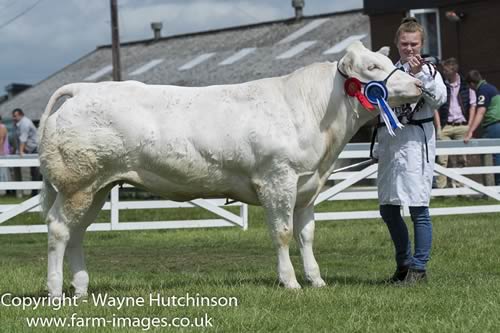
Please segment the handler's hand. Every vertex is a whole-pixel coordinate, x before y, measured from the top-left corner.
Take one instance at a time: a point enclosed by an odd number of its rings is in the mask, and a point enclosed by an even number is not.
[[[443,139],[442,138],[442,132],[441,128],[438,128],[436,131],[436,138],[439,140]]]
[[[408,62],[410,66],[410,72],[415,75],[416,74],[420,72],[424,63],[422,58],[420,55],[416,55],[409,58]]]
[[[465,144],[469,143],[469,142],[473,135],[471,134],[473,133],[467,133],[464,138],[463,140]]]

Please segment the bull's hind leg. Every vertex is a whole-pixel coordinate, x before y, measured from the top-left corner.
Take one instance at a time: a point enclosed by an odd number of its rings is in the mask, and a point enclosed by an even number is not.
[[[61,194],[58,194],[55,202],[47,215],[48,231],[48,266],[47,285],[50,297],[59,297],[62,295],[63,273],[63,265],[64,253],[69,237],[69,229],[62,212],[62,208],[64,201]]]
[[[93,195],[89,192],[77,192],[70,196],[58,192],[56,200],[47,215],[48,231],[48,280],[47,284],[49,293],[52,297],[58,297],[62,295],[63,277],[63,261],[66,248],[71,237],[75,237],[75,230],[81,227],[82,219],[92,204],[93,200]]]
[[[266,218],[273,241],[278,253],[278,269],[279,281],[287,288],[297,289],[301,287],[296,278],[293,266],[290,259],[289,252],[289,244],[293,235],[293,210],[295,205],[297,177],[293,175],[280,176],[275,174],[261,182],[256,183],[257,192],[261,203],[266,213]]]
[[[83,244],[84,233],[89,225],[94,222],[97,216],[105,202],[108,194],[112,186],[110,186],[101,190],[95,195],[91,205],[83,216],[81,221],[70,228],[70,235],[66,251],[66,253],[73,276],[72,281],[72,285],[75,290],[75,295],[78,297],[86,296],[89,282],[89,278],[85,263]]]
[[[312,205],[309,207],[296,210],[294,214],[294,235],[299,246],[303,262],[305,277],[311,283],[313,287],[321,287],[325,286],[325,283],[321,277],[319,267],[313,253],[313,247],[315,223],[314,218],[314,209]]]

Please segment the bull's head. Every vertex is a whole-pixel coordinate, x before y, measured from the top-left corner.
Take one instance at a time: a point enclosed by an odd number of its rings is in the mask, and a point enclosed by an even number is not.
[[[396,70],[390,59],[387,57],[389,48],[385,47],[376,52],[373,52],[364,47],[362,43],[358,41],[353,43],[347,48],[347,52],[339,62],[339,70],[347,76],[356,78],[363,82],[378,81],[384,82],[388,91],[388,104],[393,107],[404,104],[416,102],[422,94],[421,85],[421,81],[402,71]]]

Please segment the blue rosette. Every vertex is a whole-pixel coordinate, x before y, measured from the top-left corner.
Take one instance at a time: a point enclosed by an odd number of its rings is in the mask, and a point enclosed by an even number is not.
[[[394,136],[395,134],[394,130],[398,128],[404,127],[400,122],[387,102],[388,94],[387,88],[383,82],[379,81],[371,81],[366,84],[365,89],[365,95],[369,102],[374,105],[379,107],[381,116],[387,128],[390,135]]]

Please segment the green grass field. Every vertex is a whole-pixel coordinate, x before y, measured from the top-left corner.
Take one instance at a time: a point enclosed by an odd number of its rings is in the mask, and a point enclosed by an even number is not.
[[[379,281],[389,276],[394,269],[392,244],[385,226],[380,220],[317,222],[315,253],[328,286],[320,289],[310,288],[303,280],[299,252],[294,243],[291,252],[297,275],[304,288],[299,291],[286,290],[278,286],[275,269],[276,258],[260,207],[251,207],[249,231],[233,228],[153,231],[89,232],[86,237],[85,246],[90,277],[90,293],[148,298],[150,293],[168,296],[200,295],[214,297],[237,297],[238,307],[180,307],[138,306],[121,309],[94,306],[91,302],[57,310],[47,307],[35,310],[0,306],[0,332],[143,332],[142,328],[47,328],[27,329],[26,317],[70,317],[74,312],[79,317],[121,317],[140,318],[163,317],[187,317],[192,319],[206,315],[212,318],[212,328],[152,328],[148,331],[194,332],[198,331],[233,332],[500,332],[500,220],[498,214],[434,217],[434,242],[428,283],[412,287],[383,286]],[[40,297],[46,295],[46,234],[0,235],[0,294]],[[178,209],[173,211],[127,212],[120,217],[126,220],[176,218],[183,214],[206,216],[198,211]],[[340,210],[377,209],[376,201],[350,203],[325,203],[317,210],[333,209]],[[458,199],[434,200],[433,206],[482,204],[495,202],[462,198]],[[40,223],[36,214],[25,214],[9,224]],[[65,270],[65,290],[69,292],[70,274]]]

